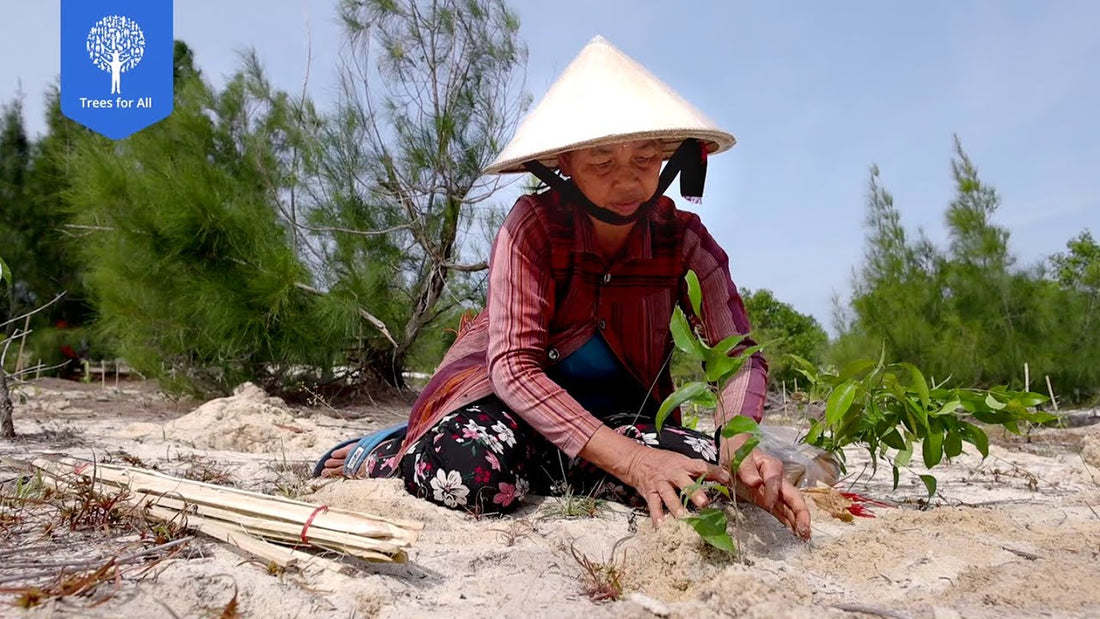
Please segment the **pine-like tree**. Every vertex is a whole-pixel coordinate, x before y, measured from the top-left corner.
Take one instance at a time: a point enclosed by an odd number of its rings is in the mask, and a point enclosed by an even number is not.
[[[310,177],[307,213],[296,225],[317,239],[323,255],[317,266],[327,291],[367,311],[373,319],[362,340],[360,362],[396,385],[403,384],[401,372],[413,346],[427,327],[440,334],[446,326],[438,320],[483,302],[487,225],[497,221],[492,200],[500,179],[485,179],[481,172],[497,152],[528,103],[517,84],[527,54],[517,39],[518,21],[502,0],[345,0],[339,9],[350,41],[341,76],[342,90],[335,115],[326,122],[320,142],[304,151],[303,164]],[[291,217],[299,216],[301,208],[283,210]]]

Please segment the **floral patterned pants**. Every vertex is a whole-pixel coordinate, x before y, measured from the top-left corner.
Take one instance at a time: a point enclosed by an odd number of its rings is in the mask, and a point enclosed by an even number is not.
[[[366,460],[366,473],[371,477],[400,476],[411,494],[441,505],[478,514],[506,513],[514,510],[529,492],[541,495],[560,495],[570,490],[574,495],[589,495],[644,507],[644,502],[632,488],[626,487],[614,477],[580,458],[569,458],[492,395],[446,416],[411,448],[398,464],[393,462],[400,440],[382,442]],[[693,430],[667,424],[657,433],[653,419],[639,418],[636,413],[618,413],[600,419],[607,426],[640,443],[715,463],[716,451],[712,437]]]

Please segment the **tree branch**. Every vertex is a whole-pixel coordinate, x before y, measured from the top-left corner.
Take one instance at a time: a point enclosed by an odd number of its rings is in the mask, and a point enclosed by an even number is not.
[[[359,315],[376,327],[391,344],[398,349],[398,344],[390,333],[384,322],[362,308],[357,308]],[[295,286],[302,290],[322,297],[325,293],[322,291],[306,284],[296,281]]]
[[[443,262],[440,266],[444,269],[461,272],[476,272],[488,269],[488,263],[484,261],[478,263],[466,265],[461,264],[449,263]]]

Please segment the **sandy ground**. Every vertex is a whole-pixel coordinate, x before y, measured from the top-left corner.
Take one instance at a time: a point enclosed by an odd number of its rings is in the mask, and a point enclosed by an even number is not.
[[[645,516],[618,505],[603,504],[594,517],[564,518],[561,499],[534,497],[513,517],[480,519],[436,507],[407,495],[396,480],[307,480],[302,473],[323,450],[339,440],[393,423],[406,415],[401,407],[335,411],[325,407],[295,408],[251,390],[207,403],[173,401],[148,384],[92,385],[43,378],[26,388],[14,414],[19,440],[0,443],[0,455],[28,460],[33,454],[64,453],[73,457],[138,461],[170,474],[190,474],[270,493],[292,493],[307,501],[422,521],[427,525],[405,564],[359,564],[341,572],[269,574],[264,566],[213,540],[197,537],[179,554],[139,577],[125,577],[99,587],[97,595],[52,599],[28,611],[9,606],[15,594],[0,594],[0,616],[217,617],[236,592],[240,616],[289,617],[553,616],[630,617],[746,616],[751,617],[1100,617],[1100,425],[1034,432],[1026,439],[996,433],[988,460],[965,454],[937,470],[940,491],[928,506],[917,467],[903,472],[899,489],[892,490],[888,469],[868,480],[866,453],[847,453],[850,477],[837,486],[898,505],[874,510],[877,517],[840,521],[812,501],[813,541],[801,543],[756,507],[729,508],[743,556],[739,561],[705,547],[686,525],[673,521],[655,530]],[[18,588],[20,559],[63,561],[126,542],[103,533],[86,535],[77,545],[10,535],[0,541],[0,561],[1,587]],[[592,602],[578,558],[614,568],[625,592],[619,601]],[[9,464],[0,469],[5,493],[20,472]]]

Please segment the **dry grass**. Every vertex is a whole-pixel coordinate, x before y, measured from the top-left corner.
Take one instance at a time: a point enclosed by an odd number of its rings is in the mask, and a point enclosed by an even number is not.
[[[280,460],[275,460],[268,465],[268,470],[275,475],[275,479],[268,487],[264,488],[264,492],[277,494],[289,499],[298,499],[312,491],[309,484],[312,478],[312,467],[310,463],[303,461],[295,461],[287,460],[284,455]]]
[[[201,456],[193,454],[179,458],[188,464],[175,475],[188,480],[231,487],[237,487],[237,483],[230,469],[230,464],[207,460]]]
[[[495,529],[501,536],[503,543],[508,547],[512,547],[521,539],[535,533],[536,531],[534,524],[525,518],[523,519],[515,519],[510,521],[506,529]]]
[[[571,545],[570,551],[573,558],[581,568],[580,578],[583,590],[590,600],[597,603],[607,601],[616,601],[622,598],[624,577],[623,564],[615,562],[614,557],[606,563],[594,561]]]
[[[10,596],[10,603],[21,608],[33,608],[53,599],[79,599],[94,607],[112,598],[124,581],[143,578],[165,560],[177,555],[193,538],[184,537],[184,523],[163,523],[151,520],[139,510],[127,504],[129,491],[103,492],[88,479],[76,473],[62,483],[45,482],[41,475],[15,471],[16,475],[0,484],[0,596]]]

